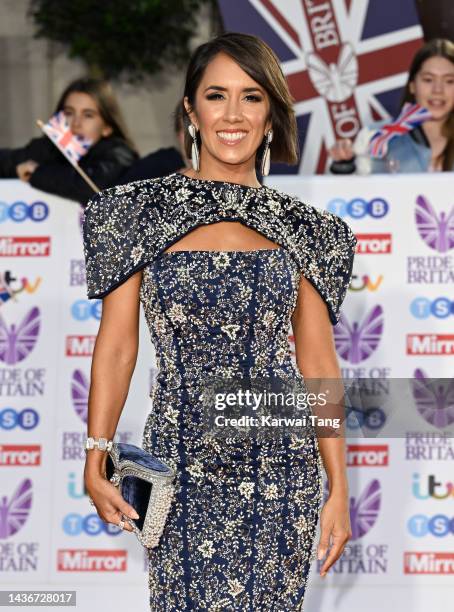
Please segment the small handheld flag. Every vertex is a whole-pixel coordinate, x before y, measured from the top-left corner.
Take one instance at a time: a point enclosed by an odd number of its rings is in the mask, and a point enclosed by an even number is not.
[[[432,118],[430,111],[418,104],[414,104],[407,102],[403,106],[401,111],[397,118],[390,123],[383,126],[374,133],[370,141],[369,148],[370,156],[378,158],[383,158],[387,154],[389,142],[393,139],[407,133],[425,121]]]
[[[60,111],[51,117],[47,123],[44,123],[40,120],[36,121],[38,125],[87,183],[95,192],[101,191],[85,172],[79,167],[78,162],[88,151],[92,143],[89,139],[73,134],[71,130],[64,112]]]
[[[79,136],[72,133],[66,117],[62,110],[51,117],[47,123],[42,125],[42,129],[46,134],[56,145],[67,158],[71,161],[79,161],[80,158],[87,153],[92,143],[91,140]]]

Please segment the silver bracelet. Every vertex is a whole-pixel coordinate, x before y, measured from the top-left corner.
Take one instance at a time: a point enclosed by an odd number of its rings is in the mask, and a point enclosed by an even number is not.
[[[107,438],[99,437],[101,438],[89,437],[85,439],[84,447],[84,451],[96,449],[109,452],[111,449],[113,444],[113,440],[108,440]]]

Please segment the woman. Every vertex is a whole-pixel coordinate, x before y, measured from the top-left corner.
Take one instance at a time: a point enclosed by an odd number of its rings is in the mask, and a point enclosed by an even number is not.
[[[150,609],[154,611],[301,610],[311,558],[322,493],[319,444],[329,482],[329,495],[322,512],[319,559],[324,559],[331,541],[332,547],[320,570],[323,577],[341,553],[350,533],[344,440],[309,436],[271,437],[268,441],[220,439],[204,435],[203,395],[208,378],[266,380],[273,376],[285,381],[340,378],[330,323],[335,323],[349,283],[356,239],[345,221],[268,187],[261,187],[256,174],[256,164],[266,175],[270,161],[297,162],[296,123],[289,91],[275,54],[260,38],[229,32],[197,48],[188,66],[184,94],[187,156],[192,158],[194,170],[113,188],[95,196],[87,206],[84,238],[89,298],[103,298],[102,318],[94,352],[89,400],[88,436],[113,438],[138,354],[139,298],[144,307],[160,370],[152,392],[153,406],[144,426],[143,447],[177,470],[177,492],[158,547],[149,550]],[[133,517],[134,510],[104,477],[105,455],[98,449],[88,451],[84,476],[87,491],[103,521],[123,526],[122,515]],[[287,336],[292,322],[299,372],[294,368]]]
[[[368,167],[372,173],[395,172],[409,173],[413,172],[450,171],[454,170],[454,43],[445,39],[435,39],[425,44],[415,55],[411,65],[402,101],[402,107],[405,102],[417,103],[430,111],[433,118],[405,134],[392,140],[389,144],[387,155],[382,159],[371,158]],[[330,151],[333,162],[330,169],[333,173],[349,174],[355,171],[353,143],[348,139],[338,141]],[[377,123],[376,128],[381,126]]]
[[[90,177],[100,189],[116,184],[117,179],[138,156],[133,145],[128,136],[120,110],[111,86],[107,82],[90,78],[81,78],[70,83],[61,96],[56,108],[55,112],[64,111],[72,132],[92,141],[90,149],[79,161],[79,165]],[[34,187],[67,198],[76,200],[85,205],[93,191],[46,135],[31,140],[26,146],[18,149],[0,149],[0,178],[19,178],[30,183]]]

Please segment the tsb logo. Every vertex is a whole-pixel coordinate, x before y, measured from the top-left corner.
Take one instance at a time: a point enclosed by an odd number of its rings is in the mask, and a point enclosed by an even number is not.
[[[438,514],[431,517],[420,514],[411,517],[408,522],[407,525],[409,532],[415,537],[423,537],[427,535],[432,535],[438,537],[444,537],[450,534],[454,534],[454,517],[449,517],[443,514]]]
[[[18,223],[20,223],[28,219],[35,222],[40,222],[45,220],[49,214],[49,209],[47,204],[41,201],[37,201],[29,205],[21,200],[10,205],[4,202],[0,202],[0,222],[12,221]]]
[[[437,318],[446,318],[454,314],[454,302],[445,297],[439,297],[433,300],[423,297],[417,297],[410,303],[410,310],[413,316],[419,319],[425,319],[430,317],[431,315]]]
[[[74,513],[65,516],[63,520],[62,526],[65,533],[71,536],[77,536],[84,533],[90,536],[96,536],[102,533],[114,536],[118,535],[123,531],[118,527],[110,523],[106,523],[96,514],[91,514],[84,516]]]
[[[71,309],[71,313],[73,318],[79,321],[84,321],[88,320],[92,318],[96,320],[100,320],[102,311],[102,300],[88,301],[90,300],[78,300],[72,304]]]
[[[35,428],[39,422],[39,415],[35,409],[27,408],[19,411],[13,408],[8,407],[0,410],[0,430],[11,430],[18,427],[25,430],[30,430]]]
[[[369,216],[377,219],[382,218],[389,212],[389,205],[386,200],[379,198],[375,198],[369,201],[359,198],[355,198],[349,201],[339,198],[337,198],[330,201],[327,206],[327,210],[341,217],[345,217],[348,216],[354,219],[360,219],[366,216]]]

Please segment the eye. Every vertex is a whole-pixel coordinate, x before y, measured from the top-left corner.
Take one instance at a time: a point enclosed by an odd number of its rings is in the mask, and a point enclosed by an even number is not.
[[[222,94],[218,93],[211,93],[206,96],[208,100],[212,100],[219,99],[223,97]]]
[[[246,96],[246,99],[248,99],[253,102],[258,102],[262,101],[262,97],[258,95],[252,94],[250,94]]]

